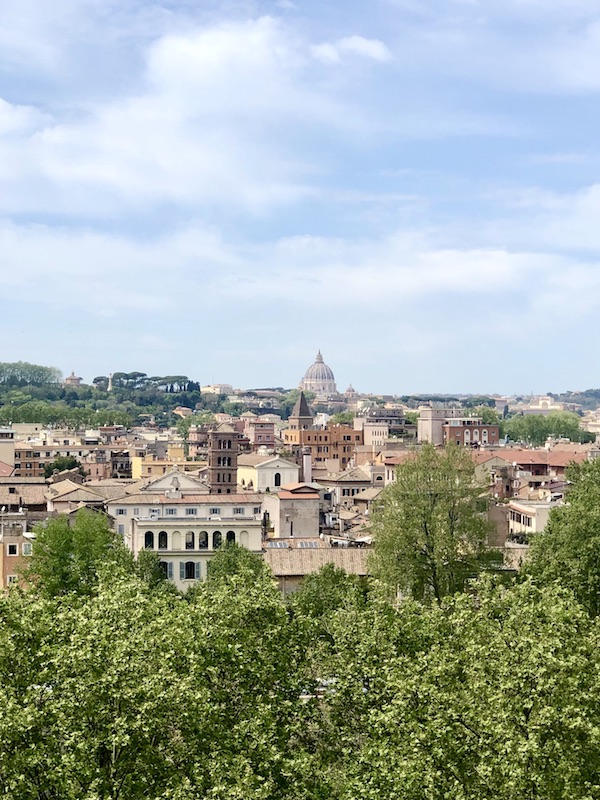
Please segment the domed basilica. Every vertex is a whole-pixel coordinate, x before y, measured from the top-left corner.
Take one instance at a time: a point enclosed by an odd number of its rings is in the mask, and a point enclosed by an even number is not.
[[[337,390],[333,372],[329,366],[325,364],[320,351],[319,351],[313,364],[307,370],[298,387],[304,391],[309,391],[314,393],[318,396],[328,396],[337,394]]]

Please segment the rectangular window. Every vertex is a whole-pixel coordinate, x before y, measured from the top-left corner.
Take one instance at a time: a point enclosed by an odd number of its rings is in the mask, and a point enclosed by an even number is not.
[[[158,517],[159,515],[159,509],[157,508],[153,508],[149,509],[149,515],[152,517]]]
[[[243,507],[234,507],[233,510],[233,514],[236,515],[244,515],[245,513],[245,508]]]
[[[212,515],[219,515],[220,513],[220,508],[216,507],[214,507],[209,509],[209,514]]]
[[[22,544],[22,555],[25,556],[31,556],[32,552],[32,543],[30,542],[26,542]]]
[[[118,533],[123,536],[125,532],[125,527],[123,524],[119,524],[118,527]]]
[[[256,514],[260,514],[261,509],[259,508],[261,507],[254,507],[253,512],[256,516]]]
[[[177,514],[177,509],[175,508],[166,508],[165,513],[168,516],[176,516]]]
[[[9,585],[12,584],[16,584],[18,581],[18,576],[14,575],[10,575],[7,579]]]
[[[117,515],[119,516],[123,516],[127,514],[127,510],[123,508],[118,508],[117,511]]]
[[[133,510],[133,515],[135,516],[139,516],[140,514],[140,508],[138,507],[134,507]]]
[[[18,544],[8,544],[7,547],[7,555],[10,556],[17,556],[18,554]]]
[[[186,508],[186,512],[185,510],[186,515],[190,516],[194,516],[197,515],[197,508]]]

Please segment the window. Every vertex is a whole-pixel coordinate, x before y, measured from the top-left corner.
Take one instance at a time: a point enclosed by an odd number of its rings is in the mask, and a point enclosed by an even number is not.
[[[245,508],[243,507],[234,507],[233,510],[233,515],[244,515],[245,513]]]
[[[212,515],[220,515],[220,508],[216,507],[214,507],[209,509],[209,514]]]
[[[152,517],[158,517],[160,512],[158,508],[150,508],[149,511],[149,516]]]
[[[135,516],[139,516],[140,514],[140,508],[138,507],[134,507],[133,510],[133,515]]]
[[[18,554],[18,544],[8,544],[7,547],[7,555],[10,556],[17,556]]]
[[[173,579],[173,563],[171,562],[159,561],[159,565],[164,577],[167,579]]]
[[[258,507],[254,507],[253,510],[253,514],[258,515],[256,514],[260,514],[261,509],[260,506]]]
[[[144,538],[144,549],[154,549],[154,533],[151,531],[146,531]]]
[[[9,585],[12,584],[16,584],[18,581],[18,576],[14,575],[10,575],[7,579]]]
[[[168,516],[176,516],[177,514],[177,509],[175,508],[166,508],[165,513]]]
[[[125,532],[125,527],[123,524],[119,524],[118,527],[118,534],[123,536]]]
[[[116,514],[117,512],[117,516],[123,516],[127,514],[127,510],[124,508],[118,508]]]
[[[168,549],[168,536],[166,531],[160,531],[158,535],[158,549]]]
[[[213,549],[217,549],[221,546],[222,542],[222,534],[220,531],[217,531],[213,532]]]
[[[235,532],[230,530],[226,534],[226,540],[228,544],[233,543],[236,541]]]
[[[26,542],[22,544],[22,555],[25,556],[31,556],[32,552],[32,543],[30,542]]]
[[[192,561],[188,561],[184,563],[182,561],[180,564],[180,578],[183,580],[194,580],[200,578],[200,564]]]
[[[199,533],[198,540],[198,549],[208,549],[208,534],[205,530]]]
[[[197,515],[197,508],[186,508],[185,513],[189,516],[193,516]]]
[[[274,476],[274,483],[275,487],[280,487],[281,485],[281,473],[277,472]]]
[[[195,536],[193,531],[189,531],[185,533],[185,549],[193,550],[195,545]]]

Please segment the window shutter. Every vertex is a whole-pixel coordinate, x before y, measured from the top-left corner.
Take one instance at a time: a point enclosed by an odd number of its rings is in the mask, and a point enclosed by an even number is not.
[[[195,567],[195,579],[198,580],[200,579],[200,562],[196,562]]]
[[[168,562],[168,568],[167,575],[168,573],[168,578],[171,579],[173,578],[173,562]]]
[[[185,580],[185,566],[184,562],[180,562],[179,569],[179,576],[181,580]]]

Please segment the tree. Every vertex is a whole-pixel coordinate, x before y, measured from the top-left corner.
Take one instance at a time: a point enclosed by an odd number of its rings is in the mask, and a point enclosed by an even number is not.
[[[348,411],[342,411],[335,414],[330,417],[329,422],[335,424],[341,424],[352,425],[354,419],[356,415],[354,412]]]
[[[347,574],[344,570],[336,567],[332,564],[326,564],[316,573],[307,575],[302,582],[300,589],[292,596],[291,605],[295,612],[307,617],[322,618],[348,603],[365,602],[365,587],[360,584],[359,580],[356,576]]]
[[[231,542],[223,545],[208,563],[208,569],[206,585],[211,588],[229,580],[235,576],[241,576],[250,584],[251,584],[266,576],[272,578],[270,571],[263,561],[262,556],[250,551],[246,548]]]
[[[524,442],[536,446],[543,445],[549,436],[565,437],[575,442],[588,441],[592,440],[589,433],[581,429],[579,416],[571,412],[557,411],[544,416],[536,414],[518,414],[505,421],[505,430],[511,439]]]
[[[45,465],[44,470],[44,474],[46,478],[50,478],[53,474],[55,470],[59,472],[66,470],[71,470],[77,468],[79,469],[79,474],[85,476],[86,474],[80,462],[74,456],[58,456],[54,461]]]
[[[98,580],[99,571],[102,566],[126,567],[131,572],[133,568],[133,559],[120,538],[111,528],[105,516],[99,513],[83,509],[77,512],[74,520],[65,514],[36,526],[31,556],[23,576],[44,596],[54,597],[71,593],[87,595],[94,593]]]
[[[427,444],[406,463],[397,468],[397,481],[385,488],[372,519],[374,542],[372,565],[373,573],[384,582],[392,593],[406,592],[418,599],[441,602],[444,596],[464,589],[467,580],[478,573],[486,557],[486,536],[488,525],[480,500],[484,487],[476,481],[473,461],[468,451],[453,445],[437,451],[432,444]]]
[[[568,504],[551,510],[548,523],[544,532],[532,537],[529,561],[524,565],[523,574],[532,577],[537,583],[546,584],[557,583],[571,590],[579,601],[594,615],[600,614],[600,459],[568,466],[567,477],[572,483],[568,496]]]

